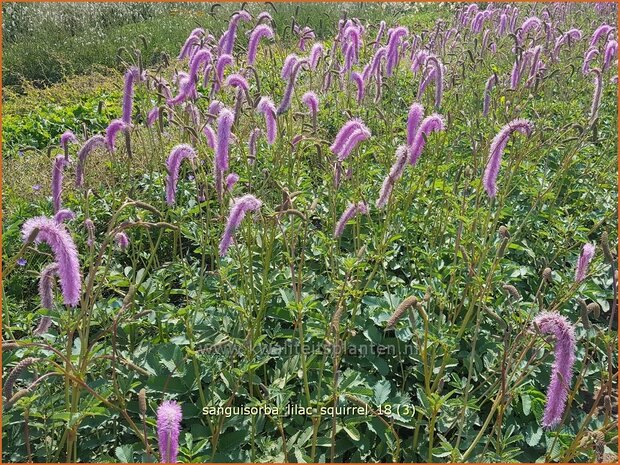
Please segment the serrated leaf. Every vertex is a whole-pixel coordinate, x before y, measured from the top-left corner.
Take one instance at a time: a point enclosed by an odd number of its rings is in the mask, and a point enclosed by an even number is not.
[[[375,385],[374,390],[374,399],[376,406],[380,406],[386,402],[389,397],[391,390],[390,382],[386,380],[382,380]]]

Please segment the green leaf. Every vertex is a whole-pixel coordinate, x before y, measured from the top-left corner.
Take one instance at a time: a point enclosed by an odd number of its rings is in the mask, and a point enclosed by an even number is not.
[[[524,415],[528,416],[531,410],[531,400],[530,396],[526,393],[521,393],[521,395],[522,408]]]
[[[526,441],[529,446],[533,447],[539,444],[540,441],[543,435],[543,431],[542,427],[538,427],[535,431],[531,426],[528,428],[528,432],[526,435]]]
[[[133,446],[129,445],[125,445],[115,448],[115,454],[121,463],[134,463],[133,456]]]
[[[376,406],[380,406],[386,402],[389,397],[391,390],[390,382],[386,380],[382,380],[375,385],[374,390],[374,399]]]

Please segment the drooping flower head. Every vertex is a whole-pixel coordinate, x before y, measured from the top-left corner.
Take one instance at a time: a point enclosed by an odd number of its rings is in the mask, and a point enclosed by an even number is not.
[[[612,26],[605,24],[603,24],[597,28],[593,34],[591,38],[590,45],[590,47],[594,46],[601,38],[606,37],[613,30]]]
[[[290,107],[295,84],[299,71],[303,65],[305,65],[308,63],[306,59],[300,59],[295,62],[288,76],[288,82],[286,87],[285,92],[279,105],[276,110],[276,114],[279,115],[283,114],[288,111]]]
[[[410,148],[409,162],[412,166],[416,164],[424,148],[428,135],[434,132],[443,131],[445,127],[445,124],[442,116],[438,114],[433,114],[423,119]]]
[[[193,48],[199,45],[201,38],[200,34],[191,33],[186,40],[179,53],[178,59],[181,60],[189,56]]]
[[[263,114],[265,118],[266,128],[267,142],[271,145],[275,142],[277,131],[276,109],[275,105],[272,100],[268,97],[262,97],[257,106],[256,109],[258,112]]]
[[[489,157],[484,174],[483,181],[484,187],[489,197],[495,197],[497,190],[496,182],[504,150],[512,133],[516,131],[528,136],[530,135],[533,129],[532,123],[524,119],[517,119],[510,122],[503,127],[494,138],[490,147]]]
[[[334,237],[337,238],[341,236],[347,223],[359,214],[368,214],[368,207],[366,203],[361,201],[357,203],[350,203],[342,214],[337,223],[335,227],[334,233]]]
[[[429,50],[423,49],[416,52],[412,59],[411,71],[415,74],[425,65],[426,61],[430,54]]]
[[[166,203],[171,206],[175,203],[178,178],[181,164],[184,159],[192,160],[197,156],[194,148],[186,144],[181,144],[174,147],[171,151],[167,160],[166,165],[168,175],[166,179]]]
[[[86,161],[87,156],[95,149],[106,145],[105,138],[101,135],[95,135],[88,139],[79,151],[77,155],[78,159],[76,169],[76,187],[83,187],[84,166]]]
[[[225,190],[228,192],[232,192],[232,189],[234,186],[239,180],[239,175],[235,173],[231,173],[226,177],[225,182]]]
[[[396,182],[401,178],[408,159],[409,150],[407,145],[400,145],[397,150],[394,163],[391,168],[389,173],[384,180],[379,195],[379,197],[376,202],[376,207],[380,209],[384,208],[388,201]]]
[[[227,78],[224,85],[238,88],[244,91],[244,92],[248,92],[249,88],[249,84],[245,78],[239,74],[230,74]]]
[[[57,211],[57,212],[54,216],[54,220],[58,223],[63,223],[67,221],[75,219],[75,213],[68,209],[61,209]]]
[[[69,143],[77,143],[78,141],[77,137],[76,137],[72,131],[68,130],[61,135],[60,140],[60,146],[63,150],[65,155],[65,159],[68,159],[68,147]]]
[[[524,20],[522,24],[519,32],[517,35],[520,44],[526,36],[530,30],[538,30],[542,24],[541,20],[537,16],[533,16]]]
[[[247,59],[248,65],[254,65],[256,57],[258,45],[259,41],[264,38],[271,39],[275,36],[274,35],[272,28],[266,24],[258,24],[251,33],[248,45]]]
[[[575,353],[576,345],[573,325],[564,317],[556,312],[542,312],[534,318],[533,322],[542,334],[550,334],[555,337],[554,360],[551,371],[551,378],[547,390],[547,396],[545,409],[542,421],[542,425],[546,428],[553,428],[559,424],[564,412],[572,380],[572,370],[575,360]]]
[[[582,67],[582,73],[585,74],[589,73],[590,69],[590,65],[591,61],[599,55],[599,53],[598,49],[594,48],[589,48],[584,54],[584,59]]]
[[[390,30],[388,42],[387,47],[387,59],[386,72],[387,76],[391,76],[394,70],[398,64],[399,56],[399,48],[401,44],[402,39],[407,36],[409,32],[407,28],[403,26],[400,26]]]
[[[236,37],[237,29],[239,21],[247,22],[251,20],[251,14],[245,10],[239,10],[233,14],[230,20],[228,29],[225,34],[225,39],[222,45],[221,54],[232,54],[234,44]]]
[[[160,117],[160,108],[156,106],[150,110],[147,116],[147,121],[146,123],[147,127],[152,127],[156,120],[157,121]]]
[[[386,24],[386,22],[382,20],[380,23],[378,30],[377,35],[374,42],[374,47],[372,47],[376,50],[380,45],[382,39],[385,32]]]
[[[604,56],[603,71],[607,70],[611,65],[615,56],[617,55],[618,48],[618,44],[616,40],[609,40],[606,45],[605,48]]]
[[[324,48],[321,42],[316,42],[312,47],[309,56],[309,63],[312,70],[316,69],[319,61],[322,57],[324,53]]]
[[[313,40],[316,36],[314,32],[310,27],[306,26],[299,32],[299,36],[298,47],[301,51],[305,51],[306,43],[309,41]]]
[[[110,152],[114,152],[115,148],[115,140],[118,132],[123,131],[129,127],[122,119],[116,119],[112,120],[106,129],[106,133],[105,138],[107,148]]]
[[[265,22],[271,22],[273,21],[272,16],[266,11],[262,11],[264,12],[259,13],[256,18],[256,23],[259,24]]]
[[[339,161],[342,161],[347,158],[350,153],[358,143],[371,137],[371,132],[360,119],[352,119],[343,125],[330,148],[333,153],[337,155]]]
[[[177,463],[178,450],[180,430],[180,426],[182,419],[182,413],[180,405],[176,402],[166,400],[160,405],[157,411],[157,429],[159,449],[162,463]]]
[[[190,61],[189,75],[191,83],[194,85],[198,82],[198,77],[200,72],[200,68],[212,63],[213,59],[212,53],[207,49],[201,49],[195,53]]]
[[[210,123],[215,120],[224,106],[222,102],[217,100],[213,100],[210,104],[208,108],[207,114],[207,118],[206,119],[208,123]]]
[[[128,248],[129,244],[129,239],[126,233],[122,231],[120,232],[119,232],[115,235],[114,240],[116,244],[121,250],[125,250]]]
[[[357,98],[356,96],[357,103],[361,103],[364,97],[365,90],[364,86],[364,82],[363,78],[359,73],[355,71],[351,73],[351,79],[355,84],[357,88]]]
[[[57,223],[54,219],[42,216],[38,217],[34,217],[26,221],[22,227],[22,237],[25,243],[37,229],[38,231],[34,240],[35,244],[44,243],[48,244],[52,250],[56,262],[58,266],[58,274],[65,304],[73,307],[77,305],[79,301],[81,289],[81,280],[80,269],[77,250],[73,240],[66,228],[61,224]]]
[[[587,242],[583,247],[581,253],[577,262],[575,273],[575,282],[579,283],[583,281],[586,276],[588,271],[589,265],[595,253],[595,246]]]
[[[309,91],[302,96],[302,100],[308,107],[309,108],[312,115],[316,115],[318,111],[319,101],[318,97],[315,92]]]
[[[228,54],[224,54],[219,56],[217,60],[215,70],[215,75],[216,79],[214,83],[214,89],[218,90],[222,83],[224,79],[223,77],[224,73],[226,67],[232,65],[234,61],[233,56]]]
[[[284,80],[290,79],[289,78],[295,65],[299,61],[299,57],[295,54],[289,54],[285,59],[281,71],[281,78]]]
[[[387,47],[379,47],[376,51],[371,61],[371,64],[369,72],[370,75],[375,75],[378,79],[381,74],[381,61],[384,60],[387,54]]]
[[[175,97],[167,99],[168,105],[177,105],[190,98],[196,98],[197,96],[196,86],[198,81],[198,74],[201,66],[208,66],[212,61],[212,55],[210,51],[206,49],[201,49],[194,55],[192,57],[190,61],[190,68],[189,73],[178,72],[178,78],[179,92]]]
[[[51,309],[53,305],[53,293],[54,279],[58,272],[58,265],[56,262],[52,262],[43,269],[40,274],[39,285],[39,293],[41,301],[41,307],[47,309]]]
[[[407,122],[407,145],[410,146],[412,145],[420,123],[422,119],[424,114],[424,110],[422,106],[418,103],[413,103],[409,110]]]
[[[234,233],[241,223],[247,212],[259,210],[262,205],[262,202],[251,194],[247,194],[242,197],[235,199],[231,208],[223,236],[222,237],[219,246],[219,250],[220,256],[225,256],[232,242]]]
[[[216,145],[216,140],[217,138],[215,132],[212,127],[208,124],[206,124],[203,128],[203,133],[205,136],[207,140],[207,144],[209,148],[214,149],[215,149]]]
[[[598,68],[591,68],[590,73],[594,75],[594,90],[593,94],[591,107],[590,112],[590,122],[594,121],[598,115],[600,104],[601,99],[603,82],[602,77],[602,71]]]

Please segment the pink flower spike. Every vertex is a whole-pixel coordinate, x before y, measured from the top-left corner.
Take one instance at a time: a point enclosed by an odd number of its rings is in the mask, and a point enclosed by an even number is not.
[[[52,250],[55,260],[58,265],[58,274],[65,304],[74,307],[78,304],[80,298],[81,288],[81,276],[77,250],[74,242],[69,233],[63,225],[58,223],[53,219],[41,216],[32,218],[26,221],[22,227],[22,237],[25,243],[37,229],[39,231],[34,239],[35,245],[43,242],[47,243]]]
[[[583,247],[580,255],[578,259],[576,268],[575,273],[575,282],[580,283],[586,278],[590,262],[594,256],[595,252],[595,246],[587,242]]]
[[[189,145],[185,144],[181,144],[174,147],[171,151],[166,163],[166,166],[168,174],[166,180],[166,203],[171,206],[175,203],[178,178],[181,164],[183,160],[193,160],[196,156],[196,151]]]
[[[234,233],[242,222],[247,212],[252,211],[257,211],[262,207],[262,202],[251,194],[248,194],[244,196],[236,199],[233,202],[224,232],[219,245],[220,256],[225,256],[232,242]]]
[[[529,136],[533,130],[533,126],[531,122],[523,119],[517,119],[508,123],[500,130],[491,143],[487,165],[484,173],[483,182],[484,187],[489,197],[495,197],[497,193],[497,189],[496,182],[504,150],[512,133],[516,131]]]
[[[112,120],[106,129],[106,133],[105,137],[106,141],[106,145],[109,151],[113,153],[115,149],[115,140],[118,132],[126,130],[128,126],[125,122],[119,119],[114,119],[116,120]]]
[[[178,448],[179,444],[180,426],[182,419],[182,413],[181,406],[175,401],[166,400],[160,405],[157,411],[157,430],[159,449],[162,463],[177,463]]]

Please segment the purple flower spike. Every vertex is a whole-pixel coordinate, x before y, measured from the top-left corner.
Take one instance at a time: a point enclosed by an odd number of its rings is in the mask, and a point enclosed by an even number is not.
[[[78,159],[76,169],[76,187],[83,187],[84,166],[86,161],[87,156],[95,149],[106,145],[105,138],[101,135],[95,135],[88,139],[79,151],[77,155]]]
[[[248,211],[256,211],[260,209],[262,205],[262,202],[251,194],[244,195],[245,196],[235,199],[231,208],[223,236],[222,236],[219,247],[220,256],[225,256],[233,240],[233,236]]]
[[[41,272],[39,282],[39,293],[41,301],[41,307],[47,309],[51,309],[53,305],[53,293],[54,279],[58,274],[58,264],[54,262],[45,267]]]
[[[222,173],[228,170],[229,162],[228,158],[232,126],[234,122],[234,116],[232,112],[226,108],[225,108],[220,111],[218,118],[218,122],[216,146],[215,161],[217,169]]]
[[[129,244],[129,239],[126,233],[124,232],[120,232],[115,235],[114,240],[119,248],[122,250],[126,250],[128,248]]]
[[[68,144],[71,143],[77,143],[78,141],[77,137],[76,137],[72,131],[68,130],[61,135],[60,140],[60,145],[63,150],[65,154],[65,159],[68,159]]]
[[[587,242],[583,247],[577,263],[575,274],[575,282],[579,283],[583,281],[587,274],[590,262],[594,256],[595,252],[595,246]]]
[[[424,114],[424,110],[422,106],[418,103],[413,103],[409,110],[407,122],[407,145],[410,146],[412,145],[420,123],[422,119]]]
[[[152,127],[156,120],[160,119],[160,111],[159,107],[155,107],[151,110],[150,110],[147,116],[147,124],[146,122],[147,127]]]
[[[124,79],[124,90],[122,106],[122,119],[127,125],[131,124],[134,92],[134,82],[141,79],[140,72],[137,67],[130,67],[125,74]]]
[[[361,75],[357,72],[352,72],[351,75],[351,80],[356,84],[357,90],[357,103],[360,104],[364,97],[364,81]]]
[[[618,44],[616,40],[611,40],[607,42],[605,47],[604,58],[603,71],[607,70],[611,65],[614,58],[617,54],[618,48]]]
[[[159,449],[162,463],[177,463],[180,429],[180,425],[182,420],[182,413],[180,405],[174,401],[164,401],[159,407],[157,411],[157,429]]]
[[[207,140],[207,144],[209,148],[214,149],[215,149],[216,145],[216,136],[215,132],[212,127],[208,124],[206,125],[205,125],[203,129],[203,133],[205,136]]]
[[[432,114],[424,119],[421,123],[410,149],[410,155],[409,162],[412,166],[416,164],[422,152],[426,142],[426,139],[430,133],[444,130],[445,126],[444,121],[442,116],[437,114]]]
[[[186,144],[181,144],[174,147],[171,151],[166,164],[168,174],[166,180],[166,203],[171,206],[175,203],[178,178],[181,164],[184,159],[192,160],[197,156],[194,148]]]
[[[600,38],[605,37],[613,30],[612,26],[605,24],[603,24],[597,28],[593,34],[590,43],[590,47],[594,46],[599,40]]]
[[[128,128],[128,125],[123,121],[119,119],[114,119],[116,120],[112,120],[106,129],[106,133],[105,137],[106,141],[106,145],[109,151],[113,153],[115,149],[114,144],[115,146],[115,140],[118,132],[123,131]]]
[[[319,61],[322,57],[324,53],[324,48],[321,42],[316,42],[312,47],[309,56],[309,63],[312,70],[316,69]]]
[[[355,204],[350,203],[341,216],[338,221],[335,227],[334,234],[334,238],[339,238],[343,233],[347,223],[359,214],[368,214],[368,207],[366,203],[362,201]]]
[[[341,161],[345,159],[356,144],[370,137],[372,132],[365,126],[361,120],[357,119],[352,119],[343,125],[330,148],[333,153],[337,155],[339,160]],[[351,147],[350,147],[351,143],[355,144]],[[346,149],[348,151],[345,156]]]
[[[65,209],[60,209],[54,216],[54,221],[55,221],[60,224],[65,222],[71,220],[75,219],[75,214],[71,210]]]
[[[277,131],[276,109],[275,105],[272,100],[268,97],[262,97],[258,104],[256,108],[258,112],[264,114],[266,126],[267,142],[271,145],[275,142]]]
[[[384,180],[379,196],[376,202],[376,207],[380,209],[384,208],[388,201],[392,192],[395,183],[401,178],[408,159],[408,148],[405,144],[397,148],[395,161],[391,168],[389,173]]]
[[[239,181],[239,175],[235,173],[231,173],[226,177],[225,182],[225,190],[228,192],[232,192],[232,189],[237,182]]]
[[[22,228],[22,237],[25,242],[37,228],[38,232],[34,240],[35,244],[43,242],[47,243],[51,248],[58,266],[58,272],[64,300],[65,304],[74,307],[78,304],[80,298],[81,288],[81,280],[80,269],[77,250],[74,242],[70,235],[64,226],[58,223],[53,219],[41,216],[32,218],[26,221]]]
[[[503,153],[509,139],[513,132],[517,131],[527,136],[531,134],[533,127],[532,123],[523,119],[517,119],[508,123],[500,130],[491,143],[488,162],[484,174],[483,181],[484,187],[489,197],[495,197],[497,193],[497,189],[496,182]]]
[[[264,38],[273,39],[274,35],[273,31],[271,27],[265,24],[258,24],[254,29],[251,34],[248,45],[247,59],[248,65],[254,65],[256,57],[258,45],[259,41]]]
[[[572,370],[575,360],[575,354],[576,346],[574,328],[568,319],[556,312],[542,312],[534,318],[533,322],[542,334],[550,334],[555,337],[554,360],[551,371],[551,378],[547,390],[547,398],[542,423],[544,428],[553,428],[561,422],[572,381]]]
[[[342,150],[338,156],[338,161],[344,161],[350,154],[355,148],[358,144],[370,138],[372,134],[369,129],[365,125],[352,133],[350,137],[347,140]]]

